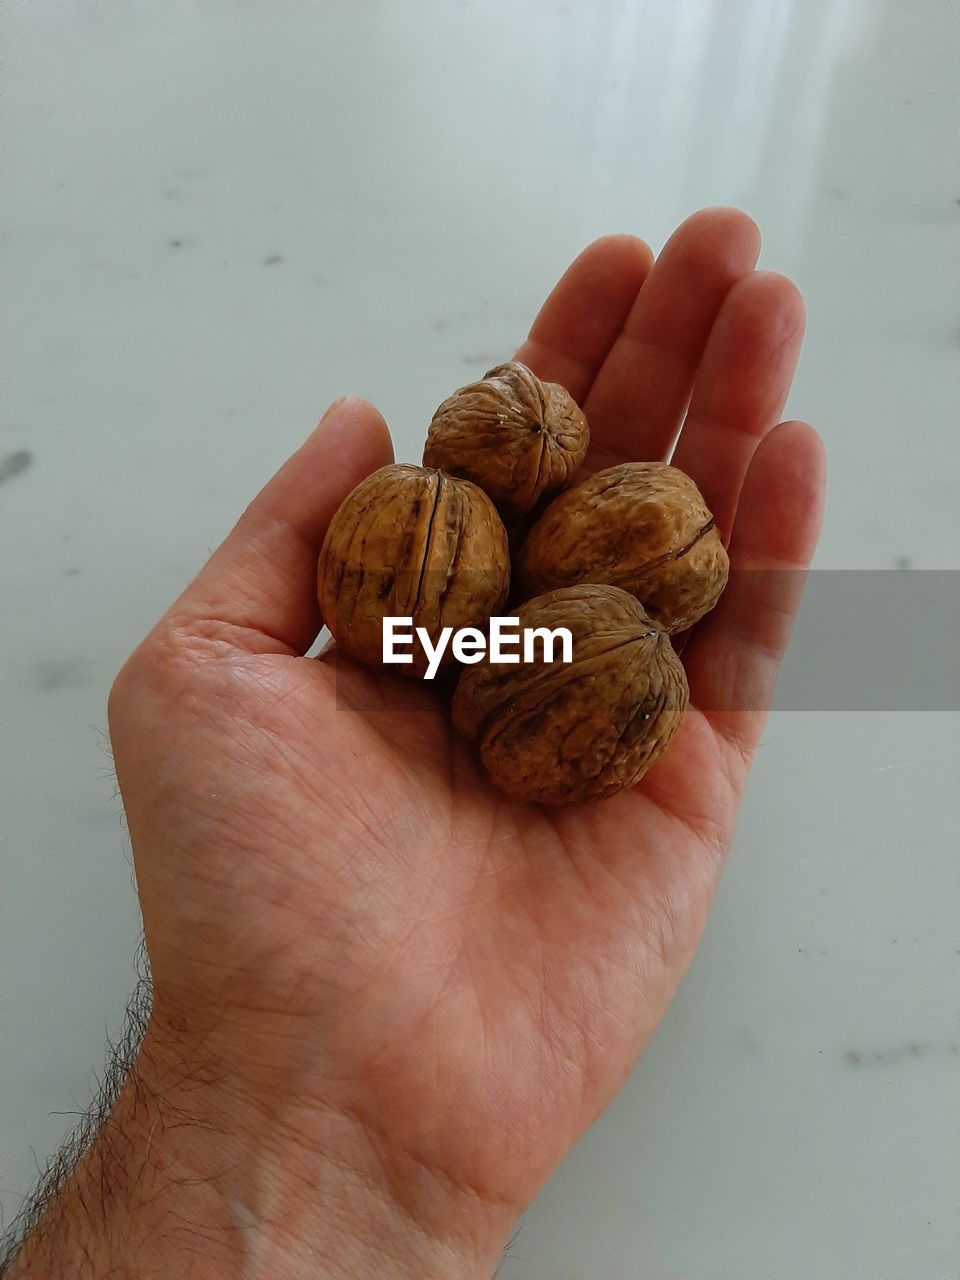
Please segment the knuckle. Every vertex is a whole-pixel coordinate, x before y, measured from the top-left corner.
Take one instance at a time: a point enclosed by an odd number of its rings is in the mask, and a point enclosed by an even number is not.
[[[163,619],[131,653],[115,677],[109,692],[107,702],[108,721],[111,728],[129,718],[135,708],[144,698],[154,694],[168,696],[177,679],[176,638],[167,622]]]

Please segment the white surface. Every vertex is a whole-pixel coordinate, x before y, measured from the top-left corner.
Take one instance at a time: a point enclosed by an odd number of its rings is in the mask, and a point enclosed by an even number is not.
[[[821,566],[948,567],[954,563],[956,282],[955,9],[948,0],[533,0],[242,3],[9,0],[5,7],[4,454],[28,449],[33,464],[4,483],[4,1088],[2,1192],[8,1217],[71,1121],[56,1113],[82,1107],[130,989],[139,917],[103,732],[108,684],[125,655],[331,399],[346,390],[372,397],[391,420],[401,457],[414,459],[432,408],[452,389],[511,351],[561,268],[596,234],[635,230],[658,247],[677,221],[704,203],[739,203],[765,230],[764,265],[793,274],[808,298],[808,340],[790,412],[817,422],[827,439],[833,471]],[[651,1051],[617,1103],[566,1162],[531,1211],[501,1273],[514,1280],[948,1280],[960,1266],[954,969],[957,718],[947,714],[778,713],[770,723],[719,902],[698,960]]]

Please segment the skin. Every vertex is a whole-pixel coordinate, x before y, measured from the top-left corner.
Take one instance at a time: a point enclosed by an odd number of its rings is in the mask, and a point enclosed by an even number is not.
[[[696,479],[729,542],[734,574],[718,609],[694,630],[684,652],[693,705],[665,758],[632,790],[596,804],[550,811],[510,801],[489,787],[469,745],[454,737],[441,689],[357,670],[328,651],[319,661],[303,658],[319,627],[313,576],[325,526],[344,495],[369,471],[392,460],[388,430],[374,407],[353,398],[336,401],[312,435],[251,504],[209,563],[128,660],[110,694],[110,727],[135,860],[156,999],[145,1041],[113,1115],[21,1254],[15,1276],[39,1276],[85,1257],[120,1274],[432,1277],[490,1276],[509,1231],[560,1159],[620,1089],[667,1008],[699,940],[732,837],[736,813],[802,588],[802,572],[738,574],[745,569],[803,570],[815,549],[824,485],[823,447],[809,425],[780,421],[804,329],[801,297],[788,279],[755,269],[760,235],[744,213],[710,208],[686,220],[656,258],[633,236],[604,237],[583,251],[550,295],[516,357],[572,391],[592,424],[592,468],[667,454]]]

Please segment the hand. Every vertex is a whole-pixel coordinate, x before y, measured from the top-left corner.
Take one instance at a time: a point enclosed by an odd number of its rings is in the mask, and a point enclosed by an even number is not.
[[[489,787],[470,746],[455,737],[437,688],[353,668],[330,650],[317,661],[303,657],[319,629],[313,578],[323,530],[345,493],[369,471],[392,460],[387,428],[373,407],[356,400],[336,401],[310,439],[257,497],[202,572],[131,657],[112,690],[109,721],[134,854],[155,989],[148,1043],[158,1087],[199,1124],[179,1127],[172,1162],[213,1188],[246,1247],[274,1250],[273,1274],[317,1274],[318,1260],[340,1256],[338,1275],[489,1275],[512,1225],[569,1147],[616,1094],[658,1024],[695,950],[729,845],[739,801],[798,601],[802,574],[742,574],[745,569],[805,568],[817,537],[825,464],[812,428],[778,421],[791,383],[804,325],[800,295],[784,277],[753,271],[760,239],[747,216],[721,208],[695,214],[673,236],[656,262],[641,241],[620,235],[595,242],[575,261],[547,301],[518,355],[541,376],[563,382],[586,410],[593,437],[591,467],[666,456],[682,423],[674,461],[694,477],[729,541],[734,574],[718,609],[695,630],[684,654],[693,704],[665,758],[633,789],[596,804],[549,811],[510,801]]]

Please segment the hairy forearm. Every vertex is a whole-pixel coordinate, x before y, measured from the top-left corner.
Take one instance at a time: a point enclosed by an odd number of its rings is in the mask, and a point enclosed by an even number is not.
[[[494,1268],[498,1240],[461,1231],[453,1215],[449,1232],[427,1229],[413,1220],[376,1176],[377,1163],[353,1133],[349,1119],[331,1117],[325,1127],[326,1151],[279,1139],[210,1071],[210,1064],[182,1064],[148,1033],[126,1075],[114,1105],[73,1170],[36,1214],[33,1227],[6,1273],[8,1280],[159,1280],[167,1276],[193,1280],[270,1276],[272,1280],[319,1278],[396,1280],[489,1277]]]
[[[56,1280],[157,1275],[212,1276],[243,1273],[229,1270],[230,1243],[222,1229],[225,1221],[215,1189],[205,1180],[190,1177],[176,1159],[177,1130],[186,1121],[167,1104],[150,1069],[148,1048],[144,1046],[131,1066],[114,1105],[72,1171],[35,1211],[35,1223],[10,1269],[11,1280],[44,1276]]]

